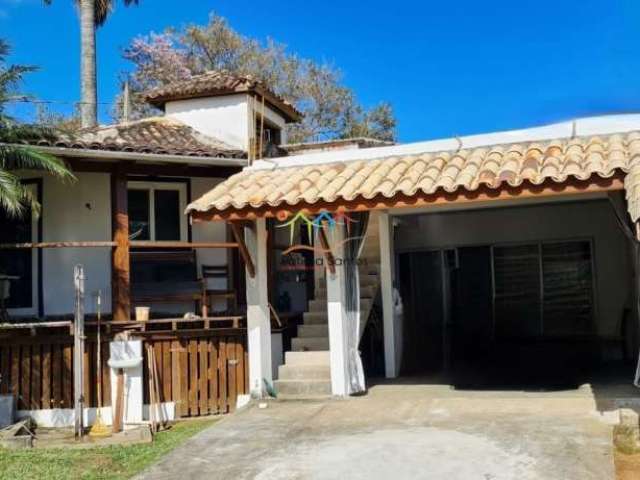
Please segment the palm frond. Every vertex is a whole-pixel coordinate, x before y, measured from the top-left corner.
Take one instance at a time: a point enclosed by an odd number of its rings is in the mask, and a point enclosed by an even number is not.
[[[8,42],[4,39],[0,39],[0,62],[4,62],[5,58],[9,55],[10,51],[10,47]]]
[[[103,25],[114,8],[115,0],[95,0],[95,5],[94,22],[96,27],[99,27]],[[139,0],[123,0],[124,5],[127,6],[135,5],[139,4]],[[43,0],[44,5],[51,5],[53,0]],[[76,0],[78,7],[82,0]]]
[[[44,171],[63,181],[74,181],[77,179],[63,160],[53,155],[39,151],[37,147],[9,145],[0,145],[0,170],[10,171],[23,170],[31,170]]]
[[[24,206],[22,202],[24,195],[23,190],[25,190],[16,176],[6,170],[0,169],[0,208],[6,211],[9,215],[14,217],[21,215],[24,211]]]

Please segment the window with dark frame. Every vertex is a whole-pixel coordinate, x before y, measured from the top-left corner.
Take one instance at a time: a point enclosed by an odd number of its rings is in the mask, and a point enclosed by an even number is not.
[[[536,244],[499,246],[493,247],[494,305],[495,337],[500,338],[517,337],[521,338],[587,335],[592,333],[594,304],[592,257],[592,246],[589,240],[579,241],[545,242]]]
[[[161,189],[129,188],[128,194],[129,231],[131,240],[178,241],[182,240],[180,193],[178,189]]]

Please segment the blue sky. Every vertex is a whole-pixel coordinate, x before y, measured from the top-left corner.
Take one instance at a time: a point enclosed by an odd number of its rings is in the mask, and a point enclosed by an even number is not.
[[[393,1],[342,2],[334,0],[311,2],[288,0],[273,2],[225,0],[140,0],[140,6],[127,9],[120,5],[99,33],[99,102],[112,102],[118,87],[118,74],[130,66],[121,59],[121,51],[136,35],[193,22],[205,23],[211,10],[227,18],[233,27],[245,35],[260,38],[271,36],[302,56],[331,62],[343,70],[345,82],[367,106],[385,99],[393,104],[398,120],[399,139],[404,142],[530,126],[588,115],[640,111],[640,4],[637,0],[437,1]],[[8,39],[14,47],[13,62],[39,65],[42,70],[28,77],[24,90],[46,100],[76,101],[78,97],[79,33],[73,0],[54,0],[54,5],[45,9],[40,0],[0,0],[0,36]],[[106,107],[102,107],[101,120],[107,121]]]

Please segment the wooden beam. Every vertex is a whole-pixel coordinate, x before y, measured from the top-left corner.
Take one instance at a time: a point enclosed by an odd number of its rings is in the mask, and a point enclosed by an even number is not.
[[[113,240],[116,245],[112,253],[112,311],[114,320],[129,320],[131,316],[130,269],[129,221],[127,200],[127,171],[121,167],[111,175],[112,181],[112,224]]]
[[[230,221],[230,227],[237,244],[239,252],[245,264],[248,273],[251,278],[255,278],[255,266],[249,252],[244,240],[244,237],[240,229],[240,226]]]
[[[129,241],[129,247],[153,249],[175,249],[190,248],[213,249],[231,249],[238,248],[238,244],[231,242],[190,242],[168,241]],[[70,241],[68,242],[50,242],[28,243],[4,243],[0,244],[0,250],[27,249],[60,248],[110,248],[119,246],[116,241],[92,241],[82,242]]]
[[[335,264],[335,258],[332,252],[328,241],[326,232],[328,227],[327,226],[327,222],[323,220],[322,227],[318,233],[318,237],[320,241],[324,257],[327,263],[327,267],[332,275],[336,273]]]
[[[0,244],[0,250],[25,249],[63,248],[111,248],[116,246],[116,242],[110,241],[90,241],[84,242],[71,241],[67,242],[49,242],[27,243],[16,243],[12,244],[6,243]]]
[[[506,184],[496,188],[481,186],[475,191],[460,189],[454,192],[438,191],[432,194],[418,193],[412,196],[399,194],[387,199],[383,194],[370,199],[359,197],[351,201],[341,200],[333,202],[320,201],[312,204],[301,202],[294,206],[249,208],[237,210],[200,212],[191,212],[193,222],[253,220],[257,218],[288,218],[300,212],[307,214],[316,214],[323,211],[340,212],[350,212],[395,209],[404,209],[453,204],[466,204],[534,198],[549,198],[574,195],[624,190],[624,172],[620,171],[610,178],[604,178],[594,175],[586,180],[571,178],[559,183],[550,179],[537,186],[526,180],[522,185],[514,187]]]
[[[229,242],[190,242],[168,241],[130,241],[130,247],[134,248],[159,249],[201,248],[204,249],[231,249],[240,247],[237,243]]]

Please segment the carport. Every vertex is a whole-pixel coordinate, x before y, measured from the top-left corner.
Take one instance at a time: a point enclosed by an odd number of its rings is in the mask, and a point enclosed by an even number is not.
[[[596,194],[555,199],[515,202],[509,206],[458,209],[397,216],[395,236],[396,276],[404,306],[401,375],[422,376],[426,382],[453,384],[456,388],[508,388],[567,389],[594,382],[628,383],[633,376],[637,354],[635,344],[637,329],[633,311],[633,246],[619,226],[615,203],[621,201],[620,197]]]
[[[304,215],[307,219],[374,211],[378,227],[373,231],[366,230],[367,216],[358,217],[365,228],[363,243],[379,241],[379,298],[383,321],[385,375],[391,379],[416,367],[415,373],[444,374],[458,362],[467,363],[463,385],[477,386],[487,370],[477,358],[503,369],[495,387],[524,376],[543,386],[581,381],[580,375],[552,377],[556,366],[574,362],[580,371],[594,359],[637,359],[637,226],[640,212],[640,125],[605,121],[598,125],[569,123],[546,130],[517,132],[387,147],[303,155],[258,162],[226,180],[187,208],[193,222],[226,221],[244,227],[245,242],[256,273],[247,282],[250,382],[253,395],[261,397],[272,382],[269,309],[268,222],[286,222]],[[360,337],[352,332],[367,321],[353,305],[353,279],[359,279],[349,263],[359,260],[362,248],[348,256],[349,222],[338,222],[330,236],[322,219],[318,236],[309,235],[309,242],[320,244],[324,262],[323,280],[326,284],[332,395],[344,396],[361,391],[358,380],[363,373],[358,352]],[[630,368],[624,380],[630,383],[634,375]]]

